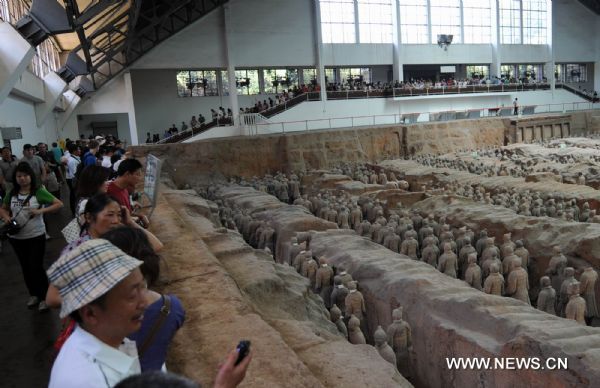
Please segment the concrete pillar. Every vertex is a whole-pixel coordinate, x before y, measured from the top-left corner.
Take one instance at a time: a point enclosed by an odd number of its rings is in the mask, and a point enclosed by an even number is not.
[[[551,86],[551,90],[555,90],[556,81],[554,76],[556,59],[555,58],[555,53],[553,41],[553,19],[552,0],[546,0],[547,18],[546,22],[547,28],[547,43],[548,55],[550,60],[545,64],[544,75],[548,80]]]
[[[259,69],[258,72],[259,91],[259,94],[266,94],[265,88],[264,75],[264,69]]]
[[[229,101],[231,109],[233,113],[233,126],[240,127],[239,116],[239,107],[236,84],[235,67],[234,53],[232,47],[232,34],[233,28],[231,18],[231,3],[227,3],[223,5],[224,17],[224,39],[227,65],[229,88]]]
[[[55,72],[51,71],[43,78],[44,86],[44,102],[35,104],[36,123],[38,127],[41,127],[53,110],[58,100],[60,99],[67,88],[67,84]]]
[[[595,63],[594,61],[594,91],[597,91],[600,95],[600,61],[596,61]]]
[[[499,6],[498,1],[493,0],[491,6],[491,33],[492,55],[492,61],[490,65],[490,79],[493,80],[493,77],[500,77],[501,71],[501,45],[499,20],[500,20],[499,10]]]
[[[401,45],[402,45],[401,32],[401,17],[399,4],[398,0],[393,0],[392,4],[393,28],[393,78],[392,83],[396,81],[403,82],[403,69]]]
[[[321,87],[320,97],[323,104],[323,109],[325,109],[325,102],[327,99],[326,87],[325,72],[322,55],[323,48],[322,37],[321,21],[320,12],[320,7],[319,0],[314,0],[313,3],[314,7],[315,23],[315,35],[314,33],[315,41],[315,49],[316,65],[318,81]]]
[[[66,124],[69,120],[75,111],[81,100],[81,99],[75,92],[71,90],[67,90],[63,95],[66,107],[66,110],[59,119],[58,124],[58,130],[63,130]]]
[[[35,54],[35,49],[8,23],[0,20],[0,105],[2,104],[13,88],[18,81],[21,74],[25,71]]]
[[[139,145],[139,139],[136,118],[134,102],[131,75],[130,71],[123,74],[123,78],[124,76],[126,98],[128,105],[127,109],[128,115],[129,126],[131,141],[132,145]]]

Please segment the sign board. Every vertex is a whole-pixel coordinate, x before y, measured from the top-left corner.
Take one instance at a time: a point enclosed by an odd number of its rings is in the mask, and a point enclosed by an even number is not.
[[[22,131],[21,127],[4,127],[0,129],[2,135],[2,139],[12,140],[21,139],[22,139]]]
[[[441,66],[440,69],[440,73],[456,73],[456,66]]]
[[[566,144],[564,143],[560,143],[559,146],[561,148],[566,148]]]
[[[476,151],[472,152],[472,157],[476,159],[477,157],[478,159],[478,153],[479,152]]]
[[[154,156],[155,155],[148,154],[146,162],[146,168],[144,182],[144,193],[150,201],[152,209],[153,207],[155,209],[158,195],[158,188],[162,164],[161,160]]]

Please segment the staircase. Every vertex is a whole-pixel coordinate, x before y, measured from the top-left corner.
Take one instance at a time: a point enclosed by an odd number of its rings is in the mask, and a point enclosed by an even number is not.
[[[595,98],[594,96],[587,93],[585,93],[567,84],[561,84],[556,84],[556,88],[561,88],[570,92],[588,101],[593,103],[600,102],[600,99],[596,96]]]

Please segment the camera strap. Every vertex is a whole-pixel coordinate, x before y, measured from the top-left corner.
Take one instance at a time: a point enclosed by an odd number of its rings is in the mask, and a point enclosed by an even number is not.
[[[15,220],[17,216],[21,213],[26,203],[28,203],[33,196],[33,195],[31,192],[26,198],[23,203],[23,206],[21,208],[17,213],[17,214],[12,217],[13,220]],[[18,193],[17,195],[17,200],[18,198]]]

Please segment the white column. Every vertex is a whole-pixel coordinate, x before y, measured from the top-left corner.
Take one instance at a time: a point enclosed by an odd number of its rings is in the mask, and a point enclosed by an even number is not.
[[[20,78],[21,74],[25,71],[35,54],[35,49],[8,23],[0,20],[0,105],[2,104]]]
[[[75,92],[71,90],[67,90],[63,95],[66,107],[66,111],[63,113],[58,122],[58,130],[63,130],[66,124],[70,119],[81,100],[81,99]]]
[[[492,56],[492,61],[490,67],[490,79],[493,80],[493,77],[500,77],[501,71],[501,60],[500,29],[499,22],[500,18],[499,11],[499,4],[497,0],[493,0],[491,6],[491,34]]]
[[[428,21],[427,19],[428,29],[428,40],[427,44],[431,44],[432,40],[432,36],[431,17],[431,1],[429,0],[427,0],[427,15]]]
[[[553,19],[552,0],[546,0],[547,16],[546,24],[547,26],[547,45],[549,57],[549,61],[545,63],[544,74],[549,82],[551,86],[551,90],[555,90],[555,86],[556,82],[554,75],[555,71],[555,62],[556,64],[555,56],[553,40]]]
[[[359,21],[359,17],[358,0],[354,0],[354,10],[355,30],[355,41],[357,44],[360,43],[360,36]]]
[[[233,126],[239,126],[239,107],[236,84],[234,53],[232,47],[232,35],[231,8],[231,3],[227,3],[223,5],[224,17],[224,37],[225,49],[227,60],[227,65],[229,89],[229,101],[231,109],[233,113]]]
[[[36,123],[38,127],[41,127],[53,110],[56,104],[67,88],[67,84],[55,72],[51,71],[43,78],[44,90],[44,102],[35,104]]]
[[[313,0],[314,7],[315,23],[315,35],[314,33],[315,41],[316,67],[317,71],[318,81],[321,87],[320,95],[323,105],[323,109],[325,109],[325,102],[327,99],[325,73],[323,62],[322,54],[323,50],[322,35],[321,23],[320,10],[319,0]]]
[[[138,145],[139,141],[134,103],[131,76],[130,72],[126,72],[123,76],[124,77],[126,98],[128,105],[127,109],[128,115],[129,126],[131,141],[131,145]]]
[[[399,5],[398,0],[392,0],[393,32],[393,78],[392,82],[398,81],[401,82],[403,81],[403,69],[401,45],[402,45],[401,32],[401,18],[400,9]]]

